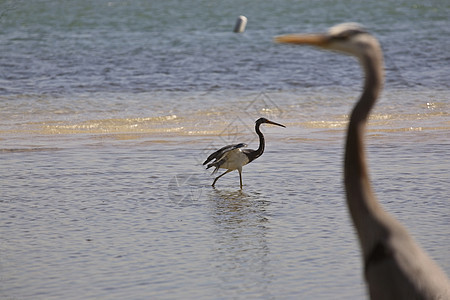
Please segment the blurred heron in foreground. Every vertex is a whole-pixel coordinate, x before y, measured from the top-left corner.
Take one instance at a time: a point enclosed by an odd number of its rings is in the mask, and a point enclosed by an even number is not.
[[[365,78],[363,91],[351,114],[348,127],[345,151],[344,174],[347,203],[352,219],[357,231],[362,250],[364,273],[371,299],[450,299],[450,286],[449,279],[433,260],[419,247],[404,227],[393,217],[386,212],[377,201],[370,184],[364,148],[364,137],[365,127],[371,110],[382,88],[384,78],[382,50],[376,38],[371,35],[359,25],[354,23],[347,23],[333,26],[326,34],[295,34],[276,37],[277,42],[284,43],[312,45],[329,50],[333,50],[357,57],[364,71]]]

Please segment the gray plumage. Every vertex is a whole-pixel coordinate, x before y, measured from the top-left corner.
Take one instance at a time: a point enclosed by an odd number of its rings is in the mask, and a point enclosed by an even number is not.
[[[223,163],[225,162],[225,154],[229,152],[230,151],[248,146],[248,145],[244,143],[240,143],[238,144],[237,144],[225,146],[214,152],[209,156],[208,157],[203,164],[204,165],[209,164],[207,165],[206,169],[208,169],[214,165],[215,169],[212,174],[215,174]],[[212,160],[214,160],[212,163],[208,164]]]

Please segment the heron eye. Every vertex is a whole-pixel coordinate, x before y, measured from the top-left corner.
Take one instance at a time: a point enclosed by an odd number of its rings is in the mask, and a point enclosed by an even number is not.
[[[341,35],[337,35],[333,37],[334,40],[338,40],[341,41],[346,40],[350,37],[349,36],[348,34],[339,34]]]
[[[333,39],[342,41],[345,40],[346,40],[358,34],[364,33],[366,31],[360,30],[348,30],[334,36]]]

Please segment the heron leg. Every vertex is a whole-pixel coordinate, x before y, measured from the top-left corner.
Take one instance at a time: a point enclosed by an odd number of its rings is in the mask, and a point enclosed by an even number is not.
[[[226,174],[232,171],[233,170],[227,170],[227,171],[215,178],[215,179],[212,184],[212,187],[214,187],[216,182],[217,182],[217,180]]]
[[[240,178],[240,188],[242,191],[243,186],[242,179],[242,168],[238,168],[238,170]]]

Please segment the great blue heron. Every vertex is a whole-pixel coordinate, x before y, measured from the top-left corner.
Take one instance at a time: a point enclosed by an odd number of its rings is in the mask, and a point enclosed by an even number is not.
[[[363,93],[353,109],[348,127],[345,151],[344,173],[347,204],[358,235],[362,252],[365,277],[371,299],[450,299],[450,283],[448,277],[439,267],[416,243],[404,227],[393,217],[386,212],[377,201],[370,185],[364,147],[364,132],[369,114],[382,88],[384,78],[382,50],[376,38],[371,35],[359,25],[354,23],[345,23],[330,28],[328,32],[323,34],[295,34],[276,37],[276,42],[287,43],[313,45],[324,49],[337,51],[357,57],[365,73]]]
[[[215,168],[213,175],[217,172],[219,168],[228,169],[224,173],[215,178],[212,184],[213,188],[219,178],[234,170],[238,170],[240,178],[240,188],[242,189],[243,186],[242,181],[242,167],[251,162],[263,154],[265,146],[265,140],[259,126],[264,123],[285,127],[284,125],[273,122],[265,118],[260,118],[256,121],[255,130],[259,138],[259,146],[257,150],[247,149],[240,149],[248,145],[244,143],[226,146],[214,152],[207,158],[203,164],[204,165],[208,164],[207,169],[214,166]],[[208,163],[214,159],[214,162]]]

